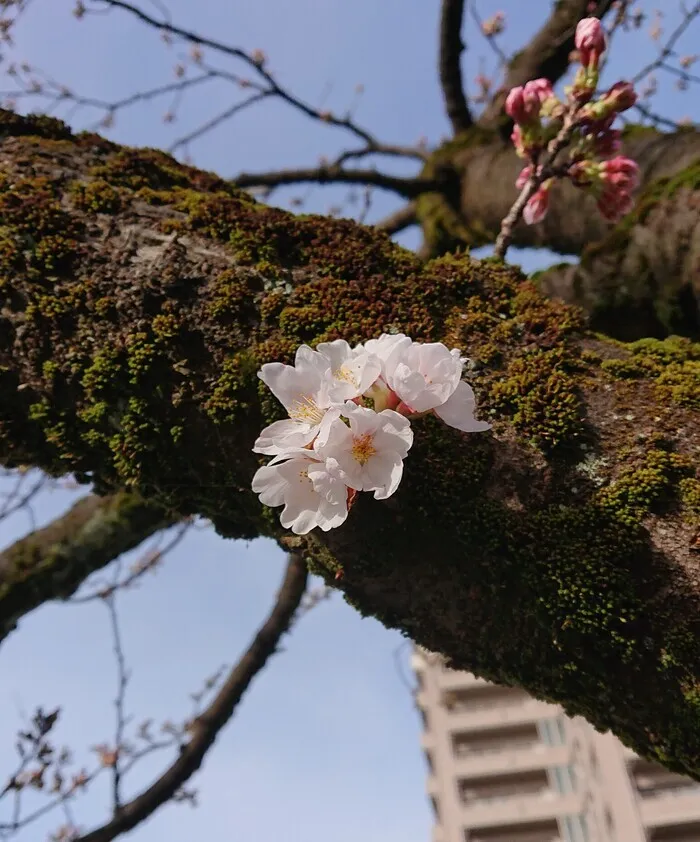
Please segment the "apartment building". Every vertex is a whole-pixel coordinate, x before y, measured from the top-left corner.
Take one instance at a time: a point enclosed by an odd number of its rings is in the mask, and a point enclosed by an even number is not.
[[[580,717],[568,718],[559,707],[536,700],[520,689],[497,686],[467,673],[446,669],[439,657],[417,649],[412,658],[418,684],[417,704],[423,718],[424,728],[421,740],[428,767],[428,791],[436,818],[431,842],[700,842],[700,785],[639,757],[609,733],[601,734]]]

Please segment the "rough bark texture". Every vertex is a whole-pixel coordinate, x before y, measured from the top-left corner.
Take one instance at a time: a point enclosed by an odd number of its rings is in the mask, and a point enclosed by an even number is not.
[[[606,222],[597,211],[594,200],[569,185],[557,185],[548,217],[536,226],[518,225],[513,242],[516,246],[549,248],[560,253],[581,255],[581,267],[561,267],[540,279],[544,290],[584,307],[595,327],[625,339],[681,333],[700,339],[700,133],[686,129],[669,135],[632,126],[625,136],[625,152],[639,164],[642,182],[636,209],[616,227]],[[502,221],[518,194],[513,184],[523,164],[509,143],[500,142],[495,134],[478,127],[446,143],[426,166],[425,176],[440,176],[453,186],[443,194],[427,193],[418,199],[417,214],[422,221],[427,242],[433,255],[467,246],[478,247],[495,241]]]
[[[59,518],[47,526],[29,534],[0,553],[0,643],[15,627],[19,619],[48,600],[69,597],[91,573],[105,566],[118,556],[136,547],[153,533],[174,523],[176,519],[157,504],[145,501],[137,494],[120,492],[101,498],[93,494],[81,499]]]
[[[499,263],[448,256],[425,264],[378,232],[343,220],[293,215],[255,203],[211,175],[196,172],[157,152],[120,149],[93,136],[63,137],[59,125],[9,118],[0,150],[4,173],[0,190],[0,394],[0,461],[5,465],[32,464],[56,475],[71,470],[101,490],[128,487],[183,514],[202,513],[227,537],[272,536],[341,588],[354,605],[466,668],[503,683],[516,683],[614,732],[638,751],[700,780],[700,581],[697,531],[700,521],[700,346],[680,338],[627,345],[589,335],[577,310],[545,299],[527,279]],[[384,503],[361,498],[342,529],[301,539],[280,532],[276,512],[264,511],[248,489],[257,460],[249,448],[262,425],[280,416],[280,409],[255,377],[262,361],[289,360],[298,344],[344,337],[351,342],[399,329],[418,339],[439,339],[462,349],[475,361],[469,372],[482,414],[493,421],[493,433],[465,436],[426,417],[418,426],[400,492]]]

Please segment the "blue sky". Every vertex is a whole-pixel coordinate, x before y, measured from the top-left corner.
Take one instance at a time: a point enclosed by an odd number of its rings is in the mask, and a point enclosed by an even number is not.
[[[425,768],[419,747],[419,721],[393,659],[403,639],[371,619],[362,619],[336,595],[302,619],[268,669],[261,674],[195,780],[201,807],[167,806],[128,837],[136,842],[248,839],[293,842],[422,842],[428,839],[431,817],[424,791]],[[437,4],[366,0],[259,0],[244,2],[169,0],[174,21],[248,49],[262,48],[279,79],[315,106],[341,111],[352,101],[357,83],[366,87],[354,116],[384,141],[411,143],[424,135],[432,145],[449,132],[436,77]],[[119,599],[125,649],[132,673],[127,708],[139,719],[181,719],[189,713],[189,694],[222,665],[234,662],[268,608],[282,572],[283,556],[270,542],[223,542],[210,531],[196,531],[173,552],[161,570]],[[111,740],[115,675],[107,613],[101,604],[83,605],[48,605],[29,616],[0,649],[0,779],[13,768],[13,734],[37,705],[64,707],[56,737],[88,762],[90,745]],[[16,31],[15,59],[29,61],[83,95],[109,99],[170,81],[184,47],[165,47],[158,37],[122,13],[74,21],[71,0],[35,0]],[[247,113],[191,147],[194,163],[222,174],[310,165],[349,146],[345,133],[308,120],[281,103],[272,102]],[[165,146],[241,94],[226,86],[211,87],[187,98],[175,125],[161,122],[168,102],[137,106],[120,114],[108,136],[133,145]],[[505,49],[515,49],[536,28],[550,3],[509,1],[498,4],[480,3],[483,16],[501,7],[508,15]],[[609,66],[610,76],[629,75],[653,56],[655,47],[645,35],[621,40]],[[78,821],[86,830],[107,817],[108,791],[98,785],[75,806]],[[308,194],[304,210],[324,211],[341,201],[346,191],[316,188],[279,192],[274,199],[284,205],[292,195]],[[469,25],[465,68],[468,79],[492,63],[492,55]],[[664,114],[679,117],[689,112],[692,93],[681,95],[669,83],[662,88]],[[42,497],[35,511],[41,523],[61,512],[73,495],[61,490]],[[21,842],[41,839],[64,820],[59,813],[19,834]],[[28,526],[21,516],[0,525],[0,547],[16,539]],[[160,757],[134,773],[134,792],[160,770],[167,757]],[[393,196],[377,193],[371,219],[376,219],[398,206]],[[98,115],[82,110],[71,119],[77,128],[92,124]],[[542,265],[547,255],[518,255],[528,269]],[[412,169],[397,161],[385,165],[400,173]],[[205,52],[213,64],[235,67]],[[663,24],[670,28],[675,20],[670,10]],[[418,238],[410,233],[403,242],[415,246]],[[144,1],[144,8],[157,11],[158,3]]]

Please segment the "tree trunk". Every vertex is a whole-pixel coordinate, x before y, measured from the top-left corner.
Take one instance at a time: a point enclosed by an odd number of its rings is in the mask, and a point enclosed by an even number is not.
[[[450,658],[453,664],[501,682],[517,684],[615,732],[636,750],[700,780],[700,579],[698,572],[700,409],[700,347],[686,340],[654,341],[628,346],[588,335],[577,310],[546,299],[519,274],[496,262],[449,256],[425,264],[375,230],[343,220],[289,214],[257,204],[213,176],[195,171],[155,151],[120,149],[93,136],[61,137],[56,125],[15,120],[2,144],[0,319],[0,461],[6,465],[30,464],[57,475],[71,470],[101,491],[128,487],[182,515],[196,513],[211,519],[221,535],[244,538],[267,534],[307,558],[312,568],[343,589],[352,605]],[[343,337],[352,343],[390,330],[402,330],[417,340],[443,340],[473,358],[469,374],[482,416],[493,421],[493,433],[465,436],[428,418],[419,421],[400,490],[387,502],[360,499],[342,529],[300,539],[280,530],[276,512],[264,511],[248,488],[259,459],[249,449],[262,425],[280,417],[280,409],[255,377],[261,362],[290,359],[298,345]]]
[[[640,165],[641,182],[636,209],[616,226],[607,223],[596,209],[594,200],[568,184],[555,187],[550,211],[542,223],[531,227],[522,223],[516,228],[513,245],[524,247],[545,247],[565,255],[581,255],[581,266],[560,266],[541,277],[543,290],[584,307],[595,328],[627,340],[651,335],[660,337],[676,333],[700,339],[700,133],[689,128],[665,135],[652,129],[628,127],[624,151]],[[441,176],[446,184],[443,194],[427,193],[418,199],[418,216],[423,223],[428,250],[433,255],[465,245],[475,247],[494,242],[502,220],[518,195],[514,183],[523,164],[510,145],[499,140],[498,135],[477,126],[438,149],[423,174],[429,177]]]

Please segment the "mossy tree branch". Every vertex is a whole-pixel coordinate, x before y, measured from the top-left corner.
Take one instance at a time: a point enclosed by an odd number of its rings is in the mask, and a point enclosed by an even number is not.
[[[4,174],[0,187],[0,391],[0,462],[33,465],[55,475],[75,471],[103,491],[127,486],[183,515],[202,514],[226,537],[272,536],[345,592],[348,601],[464,668],[553,700],[615,732],[638,751],[700,780],[700,581],[696,573],[700,500],[700,348],[686,340],[648,341],[632,347],[590,336],[577,310],[547,300],[522,276],[497,262],[475,262],[462,254],[424,263],[377,231],[343,220],[290,214],[257,204],[212,175],[199,173],[154,150],[122,150],[91,135],[68,139],[54,124],[11,119],[2,142]],[[474,362],[469,373],[482,414],[493,421],[493,433],[465,436],[425,418],[419,423],[400,490],[386,502],[360,499],[346,525],[326,535],[296,538],[280,530],[276,513],[263,510],[248,488],[259,459],[249,450],[262,425],[280,417],[280,409],[255,376],[262,361],[291,359],[297,346],[342,337],[353,343],[388,330],[402,330],[418,340],[440,340],[462,349]]]
[[[134,548],[155,532],[173,524],[178,519],[159,506],[144,500],[137,494],[119,492],[105,497],[90,494],[80,500],[61,516],[46,526],[31,533],[0,552],[0,642],[15,628],[19,619],[48,600],[68,598],[90,574],[105,566],[118,556]]]
[[[545,247],[565,255],[582,254],[582,267],[552,274],[548,290],[584,307],[600,327],[626,338],[677,332],[697,336],[700,295],[697,256],[700,251],[700,231],[697,209],[700,198],[700,133],[687,129],[665,134],[650,128],[630,127],[624,139],[625,153],[639,163],[641,181],[636,209],[616,227],[603,220],[592,199],[568,184],[558,184],[553,191],[551,209],[544,221],[535,226],[517,225],[512,244],[523,247]],[[426,167],[426,177],[440,172],[446,185],[452,178],[452,186],[443,192],[423,194],[417,201],[417,213],[433,255],[462,245],[479,246],[494,242],[501,224],[517,195],[514,182],[522,166],[510,143],[499,143],[496,134],[474,130],[447,143]]]

